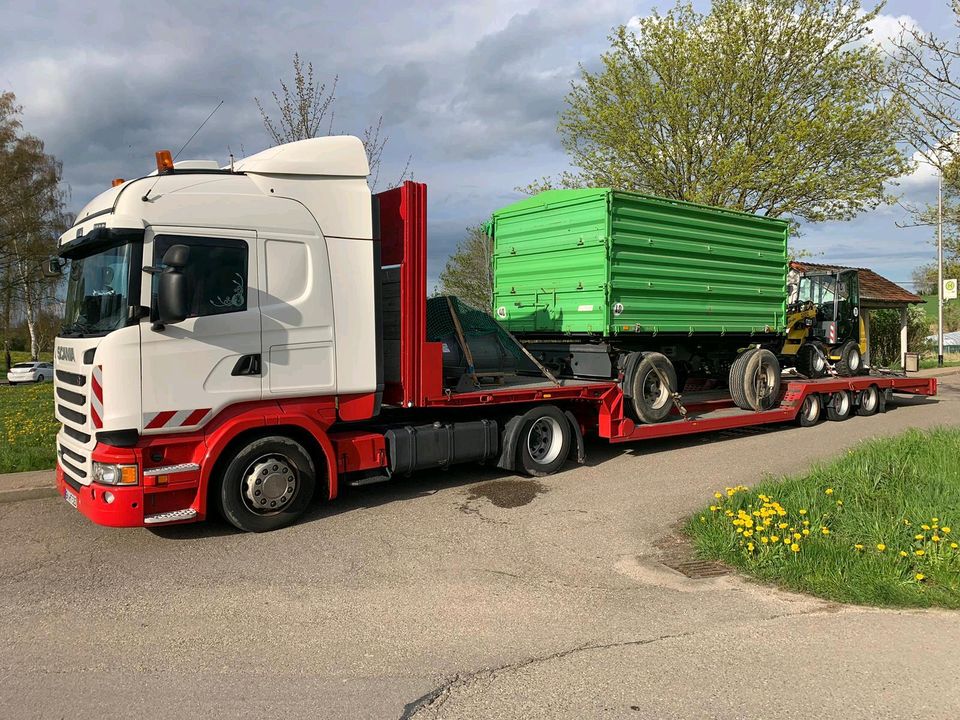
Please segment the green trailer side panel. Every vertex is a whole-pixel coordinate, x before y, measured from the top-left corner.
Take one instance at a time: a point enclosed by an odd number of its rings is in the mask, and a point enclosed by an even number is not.
[[[611,335],[622,333],[749,333],[783,329],[786,291],[788,224],[784,221],[633,193],[592,189],[545,192],[494,213],[494,310],[501,322],[513,332],[588,333]]]

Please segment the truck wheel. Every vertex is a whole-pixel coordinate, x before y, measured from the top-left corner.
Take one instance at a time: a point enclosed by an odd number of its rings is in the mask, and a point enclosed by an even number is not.
[[[781,380],[781,370],[776,357],[770,350],[759,349],[748,355],[744,353],[733,366],[731,373],[736,369],[739,376],[739,382],[733,377],[736,388],[734,399],[738,406],[744,409],[758,411],[770,409],[778,403]]]
[[[808,342],[801,345],[796,356],[796,367],[799,372],[809,378],[814,379],[823,377],[826,373],[826,360],[820,349],[815,343]]]
[[[568,419],[557,407],[549,405],[531,409],[521,417],[520,424],[521,430],[518,437],[519,465],[527,475],[538,477],[553,474],[566,462],[571,446],[571,432]]]
[[[798,415],[798,424],[802,427],[810,427],[815,425],[819,422],[822,408],[822,403],[820,395],[816,393],[811,393],[805,398]]]
[[[871,385],[860,392],[857,410],[857,415],[862,416],[871,416],[875,414],[880,410],[881,398],[881,394],[876,385]]]
[[[254,440],[238,451],[224,470],[221,478],[219,498],[222,514],[232,525],[245,532],[264,532],[288,525],[303,513],[312,498],[316,482],[316,471],[309,453],[297,442],[285,436],[270,436]]]
[[[751,409],[747,403],[743,393],[743,386],[744,368],[745,364],[750,357],[759,350],[756,348],[751,348],[739,355],[731,366],[728,376],[728,385],[731,396],[736,406],[742,409]]]
[[[660,353],[653,352],[645,354],[637,366],[631,379],[632,405],[637,418],[643,423],[658,423],[669,415],[673,406],[671,396],[677,386],[677,379],[674,367],[670,360]],[[664,386],[660,378],[661,373],[667,380],[670,386]],[[659,368],[660,374],[656,373]]]
[[[840,358],[835,365],[835,368],[840,375],[846,377],[851,377],[861,374],[863,367],[862,357],[858,343],[852,340],[847,342],[841,347]]]
[[[841,421],[846,419],[850,416],[852,408],[852,403],[850,395],[847,391],[840,391],[832,393],[830,401],[827,406],[827,416],[830,421]]]

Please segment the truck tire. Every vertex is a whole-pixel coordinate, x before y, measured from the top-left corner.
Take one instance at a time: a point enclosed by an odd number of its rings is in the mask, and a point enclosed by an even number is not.
[[[863,370],[863,361],[859,345],[856,341],[850,340],[845,343],[841,348],[840,353],[840,359],[835,363],[835,368],[839,374],[844,377],[851,377],[861,374]]]
[[[671,394],[676,391],[677,379],[674,367],[670,360],[661,353],[651,352],[645,354],[637,365],[630,382],[633,409],[638,420],[645,423],[658,423],[669,415],[673,406]],[[669,381],[669,387],[664,387],[657,370]]]
[[[839,391],[832,394],[829,402],[827,406],[827,416],[830,421],[843,421],[850,417],[853,405],[850,394],[846,391]]]
[[[810,342],[805,342],[799,349],[796,356],[796,370],[808,378],[815,379],[823,377],[826,373],[826,359],[820,348],[816,343]]]
[[[751,409],[747,403],[746,399],[743,393],[743,387],[744,367],[749,357],[758,352],[758,348],[750,348],[739,355],[731,366],[728,376],[728,387],[732,398],[736,406],[742,409]]]
[[[759,349],[747,355],[746,353],[734,363],[731,373],[736,369],[738,376],[732,379],[736,386],[734,401],[743,409],[759,411],[770,409],[778,403],[781,383],[781,370],[777,358],[770,350]]]
[[[289,525],[303,513],[312,499],[316,483],[316,472],[314,463],[308,452],[297,442],[286,436],[268,436],[253,440],[238,450],[221,474],[218,498],[221,512],[227,521],[244,532],[265,532]]]
[[[870,385],[859,393],[857,408],[857,415],[866,417],[871,416],[880,411],[881,399],[882,394],[876,385]]]
[[[821,396],[816,393],[812,393],[806,396],[798,414],[797,419],[798,424],[802,427],[810,427],[816,425],[820,419],[822,408],[822,403]]]
[[[569,421],[562,411],[551,404],[530,409],[520,419],[520,432],[517,439],[519,466],[528,476],[539,477],[553,474],[567,461],[571,447],[571,430]]]

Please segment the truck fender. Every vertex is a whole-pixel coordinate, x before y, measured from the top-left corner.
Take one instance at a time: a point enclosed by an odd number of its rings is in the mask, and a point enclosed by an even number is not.
[[[623,362],[623,379],[621,383],[621,390],[624,397],[628,398],[632,398],[632,378],[638,365],[643,358],[645,353],[641,352],[631,352],[625,358]]]
[[[504,423],[499,457],[496,464],[497,467],[505,470],[512,471],[516,471],[516,454],[517,440],[521,429],[520,422],[522,415],[515,415]]]
[[[572,435],[575,441],[576,457],[577,464],[583,464],[585,460],[585,451],[584,440],[579,423],[571,411],[565,409],[564,413],[570,423]]]

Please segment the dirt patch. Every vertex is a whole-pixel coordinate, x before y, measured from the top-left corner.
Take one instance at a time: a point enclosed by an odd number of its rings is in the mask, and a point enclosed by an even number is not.
[[[500,479],[486,482],[471,488],[468,501],[486,499],[494,505],[501,508],[514,508],[528,504],[538,495],[547,491],[546,487],[537,481],[529,479]]]

